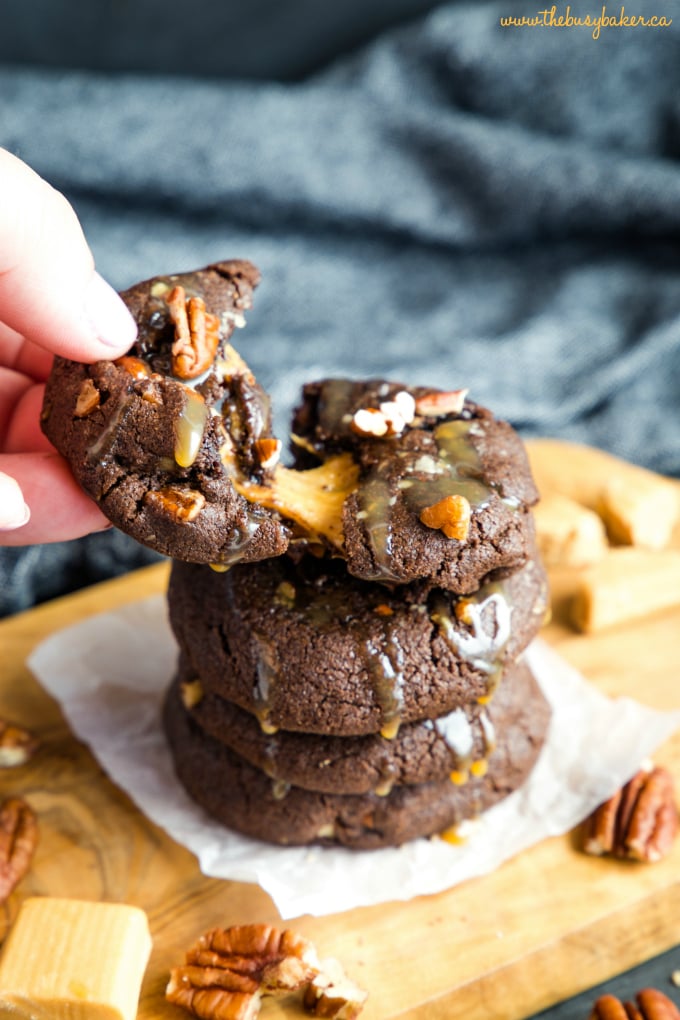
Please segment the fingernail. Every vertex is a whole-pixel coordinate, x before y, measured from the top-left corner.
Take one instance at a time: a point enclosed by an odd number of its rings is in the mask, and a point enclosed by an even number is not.
[[[127,350],[135,341],[137,334],[137,328],[134,320],[122,300],[116,292],[96,271],[87,289],[85,299],[85,315],[101,343],[114,348]]]
[[[27,524],[30,518],[30,510],[27,504],[20,505],[0,508],[0,531],[6,531],[15,530]]]

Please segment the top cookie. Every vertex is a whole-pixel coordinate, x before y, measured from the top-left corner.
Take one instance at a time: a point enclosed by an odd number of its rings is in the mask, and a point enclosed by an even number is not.
[[[138,323],[138,339],[127,355],[114,362],[100,361],[88,366],[57,357],[46,390],[42,421],[44,433],[69,462],[77,480],[114,524],[154,550],[179,559],[225,565],[241,560],[252,561],[280,554],[288,547],[289,530],[276,513],[247,501],[237,490],[239,482],[266,483],[281,446],[271,435],[269,399],[228,341],[235,327],[243,324],[243,312],[252,305],[252,293],[260,278],[257,269],[249,262],[238,260],[217,263],[191,273],[157,277],[139,284],[121,295]]]
[[[534,534],[530,509],[538,498],[523,445],[511,426],[464,397],[466,391],[445,392],[375,380],[366,382],[332,379],[304,386],[302,403],[294,413],[293,431],[299,466],[349,453],[358,466],[358,483],[342,505],[343,549],[349,572],[360,579],[400,584],[422,580],[457,593],[473,592],[490,572],[515,570],[526,562]]]

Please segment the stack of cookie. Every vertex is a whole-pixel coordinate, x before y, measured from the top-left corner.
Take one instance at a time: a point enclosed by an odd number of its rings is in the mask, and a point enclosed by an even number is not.
[[[224,824],[248,835],[282,844],[326,843],[373,849],[452,830],[517,788],[530,772],[545,737],[550,711],[521,654],[544,621],[546,578],[534,552],[531,508],[537,497],[521,442],[512,429],[458,391],[447,392],[380,381],[329,380],[307,385],[293,419],[295,466],[276,464],[280,444],[271,435],[266,397],[227,341],[257,279],[255,269],[241,262],[220,264],[196,273],[150,280],[126,294],[141,329],[135,348],[115,366],[58,364],[46,400],[46,430],[57,446],[70,452],[83,483],[117,523],[174,558],[168,597],[171,623],[180,647],[178,670],[166,697],[164,721],[178,777],[194,799]]]
[[[194,799],[227,825],[258,838],[284,843],[334,842],[364,848],[393,845],[456,827],[522,784],[535,760],[546,730],[548,708],[520,655],[543,622],[546,606],[546,579],[533,551],[529,504],[536,498],[521,443],[509,427],[458,395],[379,382],[361,383],[331,380],[307,386],[293,422],[300,486],[309,472],[348,456],[358,468],[357,484],[342,503],[343,545],[339,549],[305,535],[291,544],[286,555],[217,572],[199,564],[174,563],[169,590],[170,618],[182,652],[180,666],[166,705],[166,725],[179,777]],[[428,507],[461,509],[463,519],[448,522],[464,532],[458,540],[422,523]]]

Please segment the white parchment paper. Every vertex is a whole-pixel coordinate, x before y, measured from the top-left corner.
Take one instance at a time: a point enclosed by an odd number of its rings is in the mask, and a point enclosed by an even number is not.
[[[535,769],[524,787],[484,814],[461,847],[436,839],[420,839],[398,849],[361,852],[330,848],[282,848],[269,846],[227,831],[194,805],[176,780],[159,721],[162,697],[175,669],[177,650],[167,622],[164,597],[158,596],[86,620],[51,636],[33,651],[28,663],[42,685],[60,704],[74,733],[90,746],[100,763],[149,818],[196,855],[204,875],[256,883],[269,893],[284,920],[306,913],[320,915],[441,891],[471,877],[491,871],[504,860],[546,837],[567,832],[632,776],[643,759],[680,726],[680,711],[660,713],[625,698],[611,700],[602,695],[540,640],[527,651],[528,661],[554,711],[548,739]]]

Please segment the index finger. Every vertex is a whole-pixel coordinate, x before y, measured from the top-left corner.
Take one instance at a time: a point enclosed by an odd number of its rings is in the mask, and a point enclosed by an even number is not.
[[[0,320],[32,342],[49,351],[80,361],[89,362],[117,357],[130,347],[136,337],[136,325],[119,296],[95,271],[93,258],[75,213],[65,198],[13,155],[0,148],[0,180],[2,184],[2,202],[0,206]]]

